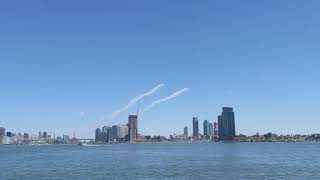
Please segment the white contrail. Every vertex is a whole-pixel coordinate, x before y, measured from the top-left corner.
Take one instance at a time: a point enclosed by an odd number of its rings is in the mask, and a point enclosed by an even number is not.
[[[141,112],[143,113],[148,111],[152,108],[159,104],[164,102],[175,98],[179,96],[188,91],[189,91],[189,88],[185,88],[172,94],[171,95],[156,101],[154,101],[149,105],[144,108]]]
[[[127,105],[123,107],[118,110],[114,111],[111,116],[111,118],[113,118],[120,114],[121,113],[125,111],[134,105],[140,100],[145,97],[149,96],[153,94],[165,86],[164,84],[160,84],[158,85],[152,89],[144,93],[139,95],[132,99],[131,99]]]

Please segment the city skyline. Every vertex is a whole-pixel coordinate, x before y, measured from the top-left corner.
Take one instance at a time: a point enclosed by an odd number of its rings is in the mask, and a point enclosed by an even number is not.
[[[108,117],[133,99],[160,84],[166,85],[152,95],[144,97],[139,103],[139,108],[153,107],[139,116],[139,131],[144,134],[159,134],[168,136],[181,130],[181,124],[188,126],[190,135],[192,131],[191,117],[197,117],[201,120],[217,121],[216,115],[221,113],[219,107],[226,106],[234,107],[237,112],[237,134],[252,134],[273,132],[279,134],[307,134],[319,132],[319,119],[309,112],[317,112],[320,100],[320,61],[319,37],[320,27],[318,22],[320,1],[307,2],[286,0],[275,3],[271,1],[260,3],[254,1],[234,2],[203,1],[195,3],[191,1],[141,2],[113,2],[103,1],[92,3],[80,0],[76,2],[55,1],[41,2],[3,2],[0,8],[0,57],[1,61],[0,70],[0,126],[14,132],[34,132],[43,131],[59,134],[76,134],[81,137],[94,137],[94,128],[127,122],[128,114],[132,114],[136,111],[138,104],[130,107],[113,119]],[[169,101],[163,101],[180,91],[185,92],[189,92]],[[203,124],[199,122],[199,130],[203,129]]]
[[[296,142],[319,141],[320,134],[288,134],[286,135],[269,132],[265,134],[261,134],[258,132],[252,135],[236,134],[236,116],[233,107],[222,107],[222,111],[220,115],[218,115],[218,121],[211,122],[207,120],[203,120],[203,133],[200,132],[199,127],[199,119],[196,117],[192,117],[193,131],[190,137],[188,133],[188,127],[184,125],[182,134],[178,133],[171,134],[169,138],[162,135],[157,135],[143,134],[139,133],[139,123],[138,125],[139,114],[138,109],[136,113],[128,116],[128,122],[125,124],[118,124],[116,125],[99,127],[95,129],[95,138],[78,138],[75,133],[71,139],[69,135],[64,134],[61,136],[56,136],[55,132],[53,136],[45,131],[43,132],[39,131],[38,135],[26,133],[6,131],[4,127],[0,127],[0,144],[10,145],[11,144],[77,144],[82,146],[86,146],[88,142],[92,144],[103,144],[110,143],[108,144],[129,143],[158,143],[181,142]]]

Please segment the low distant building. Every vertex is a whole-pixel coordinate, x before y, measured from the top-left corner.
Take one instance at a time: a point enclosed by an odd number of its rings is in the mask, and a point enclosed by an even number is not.
[[[1,144],[3,139],[5,136],[5,128],[1,127],[0,128],[0,144]]]
[[[38,136],[39,140],[41,138],[43,138],[43,133],[40,131],[39,131]]]
[[[10,136],[5,136],[2,140],[2,144],[17,144],[17,136],[13,136],[9,137]]]
[[[13,137],[13,133],[11,132],[7,132],[6,135],[8,137]]]
[[[57,141],[55,142],[59,144],[63,143],[63,138],[61,137],[57,137],[55,141]]]
[[[62,141],[64,142],[62,143],[69,143],[70,138],[69,137],[68,135],[63,135]]]
[[[48,135],[48,133],[47,132],[43,132],[43,137],[41,137],[47,139]]]
[[[170,135],[170,140],[173,141],[184,141],[188,140],[188,137],[183,134],[184,135],[180,135],[172,134],[174,135]]]

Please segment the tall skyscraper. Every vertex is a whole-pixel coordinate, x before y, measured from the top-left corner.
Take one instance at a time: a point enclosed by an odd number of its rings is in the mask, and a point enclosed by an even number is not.
[[[212,123],[209,123],[209,136],[214,136],[214,128]]]
[[[103,126],[102,129],[100,136],[101,136],[101,141],[104,142],[108,142],[112,140],[111,136],[112,132],[110,131],[112,131],[112,127],[108,126]]]
[[[112,141],[117,141],[118,137],[117,134],[118,136],[118,127],[116,126],[112,126],[111,133],[111,141],[114,142]]]
[[[233,140],[236,134],[235,129],[235,116],[232,107],[223,107],[223,111],[221,115],[222,116],[218,116],[219,139],[222,140],[226,141]]]
[[[199,132],[198,119],[199,118],[195,117],[193,119],[193,136],[194,138],[198,138],[199,136]]]
[[[134,141],[137,139],[138,135],[138,115],[129,115],[128,121],[129,129],[129,141],[133,142]]]
[[[210,121],[206,120],[203,122],[203,126],[204,136],[210,136],[209,133],[209,122]]]
[[[184,136],[187,137],[188,137],[188,127],[186,125],[184,128]]]
[[[117,127],[117,135],[118,139],[124,140],[127,134],[128,130],[127,131],[127,126],[123,125],[124,124],[119,124]]]
[[[101,129],[99,128],[98,127],[95,131],[95,141],[97,142],[101,141]]]

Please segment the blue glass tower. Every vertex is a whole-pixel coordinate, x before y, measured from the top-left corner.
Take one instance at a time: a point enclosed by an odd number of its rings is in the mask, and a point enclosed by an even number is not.
[[[219,139],[223,141],[232,141],[236,134],[235,127],[235,115],[232,107],[222,107],[223,111],[221,115],[222,116],[218,116],[219,135]]]

